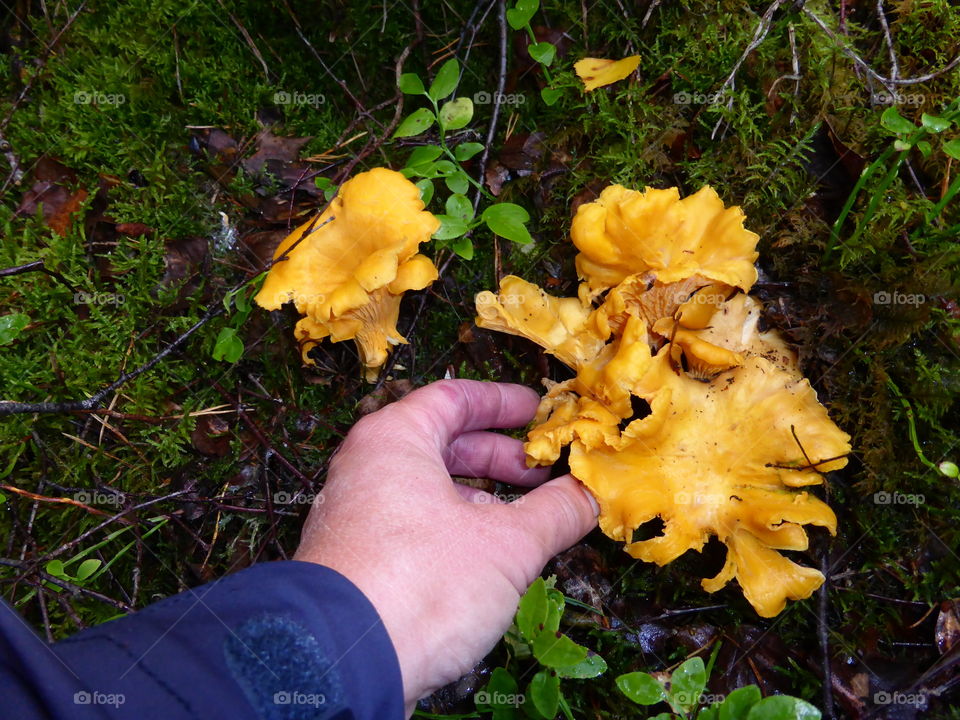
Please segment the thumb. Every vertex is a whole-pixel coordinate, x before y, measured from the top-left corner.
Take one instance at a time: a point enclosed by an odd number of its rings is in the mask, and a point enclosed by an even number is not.
[[[596,527],[599,510],[597,503],[584,486],[571,475],[567,474],[544,483],[516,501],[514,517],[539,549],[537,557],[528,559],[537,563],[535,576],[552,557],[572,546]]]

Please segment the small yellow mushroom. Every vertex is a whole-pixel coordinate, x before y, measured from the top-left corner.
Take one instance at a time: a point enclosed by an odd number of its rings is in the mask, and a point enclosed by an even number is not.
[[[422,289],[437,279],[437,269],[429,258],[418,253],[420,244],[429,240],[441,223],[424,208],[418,188],[401,174],[386,168],[376,168],[357,175],[345,183],[324,213],[299,227],[279,244],[274,256],[275,262],[255,300],[264,308],[274,311],[291,300],[303,316],[294,329],[304,364],[314,364],[308,352],[327,336],[335,342],[351,339],[355,340],[367,381],[374,381],[394,345],[407,342],[396,328],[401,298],[405,291]]]

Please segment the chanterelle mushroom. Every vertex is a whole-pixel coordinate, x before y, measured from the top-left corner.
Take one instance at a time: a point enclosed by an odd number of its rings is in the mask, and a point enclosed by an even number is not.
[[[376,168],[357,175],[343,184],[334,200],[320,216],[300,226],[278,245],[274,258],[287,257],[273,265],[256,300],[264,309],[275,310],[291,300],[303,317],[294,329],[305,364],[313,364],[308,351],[327,336],[334,342],[355,339],[367,380],[374,381],[392,346],[406,341],[396,327],[402,293],[424,288],[437,278],[437,269],[429,258],[418,253],[420,243],[428,241],[441,223],[424,208],[418,188],[400,173],[384,168]]]
[[[614,185],[577,212],[572,231],[582,283],[577,298],[555,298],[517,277],[504,278],[498,295],[478,294],[478,325],[532,338],[575,370],[577,376],[560,384],[549,383],[525,446],[530,466],[557,461],[563,446],[570,445],[570,470],[593,492],[601,508],[600,526],[607,535],[623,542],[632,556],[663,565],[692,549],[700,551],[712,535],[728,546],[726,562],[719,574],[701,583],[711,593],[735,578],[760,616],[779,614],[788,599],[806,599],[824,580],[819,570],[798,565],[777,551],[807,549],[806,524],[836,530],[836,517],[827,505],[800,488],[823,482],[821,473],[845,466],[850,437],[837,428],[798,369],[795,354],[774,331],[759,331],[760,304],[745,294],[755,281],[756,235],[744,229],[741,209],[726,207],[709,187],[681,201],[677,189],[637,192]],[[634,531],[656,517],[664,523],[661,536],[633,542]],[[636,399],[644,400],[650,413],[634,418]]]
[[[577,270],[593,297],[607,289],[620,284],[630,275],[652,271],[661,283],[673,283],[695,275],[748,291],[758,276],[754,264],[758,256],[755,248],[759,236],[743,228],[744,214],[738,206],[726,208],[716,192],[708,186],[681,200],[676,187],[663,190],[648,188],[641,192],[613,185],[604,189],[597,200],[580,206],[572,223],[571,238],[580,252],[576,259]]]

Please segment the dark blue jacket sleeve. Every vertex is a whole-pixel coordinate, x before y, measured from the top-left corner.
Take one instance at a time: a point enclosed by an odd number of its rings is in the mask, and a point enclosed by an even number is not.
[[[257,565],[159,602],[132,615],[97,626],[51,646],[42,640],[8,604],[0,606],[0,717],[20,720],[128,718],[175,720],[307,720],[398,720],[404,717],[401,676],[395,651],[377,611],[354,585],[334,570],[310,563],[287,561]]]

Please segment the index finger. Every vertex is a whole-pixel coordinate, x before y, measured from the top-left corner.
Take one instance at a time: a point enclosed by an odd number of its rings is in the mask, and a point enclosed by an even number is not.
[[[445,448],[462,433],[493,428],[512,428],[525,425],[533,418],[539,401],[538,393],[523,385],[469,380],[441,380],[414,391],[391,406],[394,412],[402,412],[410,426],[420,430],[436,441],[438,448]]]

